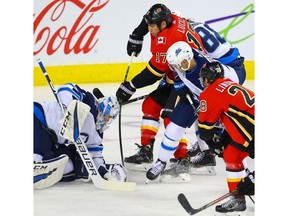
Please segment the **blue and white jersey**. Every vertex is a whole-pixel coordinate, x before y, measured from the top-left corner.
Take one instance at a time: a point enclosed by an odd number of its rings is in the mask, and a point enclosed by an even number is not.
[[[215,59],[222,63],[227,65],[237,59],[237,58],[240,54],[238,48],[232,46],[225,38],[220,36],[216,31],[209,27],[209,25],[200,22],[190,21],[189,22],[189,26],[194,29],[199,35],[201,37],[202,43],[208,55],[214,59]]]
[[[93,95],[89,92],[87,92],[76,85],[71,83],[69,83],[60,87],[57,92],[59,99],[63,105],[64,108],[68,106],[73,100],[77,100],[89,105],[91,109],[86,118],[81,129],[80,135],[82,136],[83,140],[87,146],[89,151],[89,146],[92,148],[101,145],[102,150],[102,142],[103,134],[98,133],[96,129],[95,120],[98,114],[98,109],[95,103],[95,99]],[[57,101],[50,102],[44,101],[37,101],[41,106],[43,110],[44,120],[46,124],[45,125],[49,128],[55,131],[57,135],[58,141],[59,144],[63,144],[68,142],[64,138],[59,135],[60,126],[59,122],[64,116],[60,107]],[[34,111],[35,114],[35,108]]]

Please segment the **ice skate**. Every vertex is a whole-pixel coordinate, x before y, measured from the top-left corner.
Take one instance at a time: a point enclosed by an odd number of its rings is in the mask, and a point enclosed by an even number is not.
[[[190,157],[194,157],[195,156],[200,152],[202,151],[200,149],[197,141],[195,144],[191,144],[191,148],[189,149],[188,150],[188,154]]]
[[[238,196],[233,196],[226,202],[216,206],[215,210],[218,212],[224,213],[238,211],[245,211],[246,209],[246,205],[245,196],[236,195]]]
[[[158,159],[147,172],[146,175],[147,179],[152,180],[153,180],[157,179],[160,174],[162,173],[166,166],[166,162],[164,162]]]
[[[195,175],[216,175],[216,172],[214,168],[216,165],[215,155],[209,150],[204,150],[206,151],[200,152],[195,156],[191,158],[191,167],[190,174]]]
[[[137,153],[129,157],[126,157],[124,160],[126,168],[130,170],[146,171],[150,168],[153,161],[153,144],[149,145],[145,145],[145,146],[135,143],[135,145],[139,148]]]
[[[216,164],[215,155],[211,152],[212,151],[206,150],[202,152],[200,152],[195,156],[191,158],[191,165],[194,167],[212,166],[216,166]]]
[[[160,178],[160,182],[170,183],[174,182],[176,183],[183,182],[187,182],[191,181],[191,178],[189,173],[190,171],[191,166],[190,163],[190,157],[182,157],[184,158],[180,158],[176,162],[174,157],[173,160],[169,162],[173,162],[172,163],[169,168],[163,171]]]

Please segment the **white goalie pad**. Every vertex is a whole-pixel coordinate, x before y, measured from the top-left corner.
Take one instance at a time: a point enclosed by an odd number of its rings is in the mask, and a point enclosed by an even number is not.
[[[34,189],[42,189],[50,187],[60,181],[63,175],[64,170],[65,166],[67,163],[69,158],[68,156],[63,154],[56,158],[55,158],[38,163],[34,163],[33,165],[34,179]]]

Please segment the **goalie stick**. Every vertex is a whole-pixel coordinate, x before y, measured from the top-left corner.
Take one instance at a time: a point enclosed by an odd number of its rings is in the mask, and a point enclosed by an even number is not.
[[[108,181],[102,178],[97,169],[95,165],[85,144],[79,135],[80,135],[80,130],[85,119],[90,110],[89,106],[81,102],[74,100],[67,108],[65,113],[62,104],[59,104],[62,109],[64,113],[64,117],[61,121],[61,128],[59,133],[60,135],[74,143],[84,165],[87,170],[92,181],[97,188],[106,190],[129,191],[135,191],[136,187],[136,183],[132,182],[126,182]],[[56,91],[50,79],[42,62],[38,59],[38,63],[48,82],[50,87],[51,88],[58,103],[60,102]]]
[[[199,208],[195,209],[191,206],[185,195],[182,193],[181,192],[178,196],[178,200],[182,206],[186,211],[188,214],[193,215],[201,211],[206,209],[215,204],[229,197],[230,196],[237,194],[238,191],[236,190],[233,191],[228,193],[220,197],[205,205]]]

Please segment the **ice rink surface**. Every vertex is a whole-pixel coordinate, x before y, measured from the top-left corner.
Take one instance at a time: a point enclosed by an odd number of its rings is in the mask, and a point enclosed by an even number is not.
[[[183,216],[188,215],[185,210],[181,207],[177,199],[178,193],[184,193],[193,207],[198,208],[227,193],[228,189],[226,182],[225,169],[225,165],[221,158],[216,157],[217,163],[215,169],[217,173],[215,176],[191,175],[191,181],[187,183],[163,183],[158,180],[145,184],[146,178],[146,172],[134,171],[129,171],[128,177],[128,181],[137,183],[137,187],[135,192],[120,192],[99,190],[91,183],[78,182],[58,183],[50,188],[39,190],[35,190],[33,195],[34,213],[35,216],[110,216]],[[142,117],[141,108],[142,100],[122,106],[122,125],[122,141],[124,157],[134,154],[137,150],[135,143],[139,143],[140,139],[140,126]],[[119,138],[118,117],[105,132],[103,141],[104,149],[103,153],[107,163],[121,163],[121,158],[119,142]],[[246,212],[234,213],[219,213],[215,212],[215,205],[195,215],[201,216],[208,215],[254,216],[255,207],[250,199],[246,196],[247,208]],[[98,84],[78,84],[85,90],[92,91],[94,87],[97,87],[103,92],[105,96],[114,95],[120,83]],[[34,100],[54,100],[54,97],[49,87],[34,87]],[[162,123],[154,145],[154,160],[157,159],[159,147],[164,133],[164,127]],[[156,87],[151,86],[142,89],[138,89],[132,98],[147,94]],[[195,143],[196,139],[193,126],[187,130],[187,137],[191,143]],[[244,86],[254,90],[254,81],[245,81]],[[248,168],[254,171],[254,161],[248,158]]]

